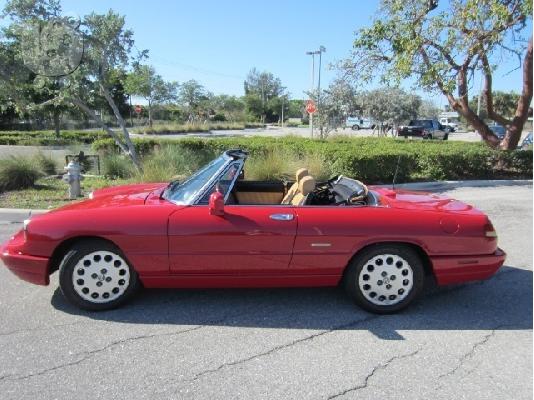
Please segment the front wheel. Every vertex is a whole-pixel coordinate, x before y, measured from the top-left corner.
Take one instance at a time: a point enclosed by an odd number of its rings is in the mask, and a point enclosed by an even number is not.
[[[448,140],[448,136],[449,136],[447,132],[443,137],[443,140]]]
[[[132,296],[139,286],[139,280],[136,271],[130,266],[122,252],[115,246],[109,242],[98,240],[88,240],[74,245],[64,257],[59,268],[59,282],[62,293],[71,303],[83,309],[95,311],[112,309],[122,304]]]
[[[368,311],[379,314],[388,314],[398,312],[406,307],[418,297],[424,285],[424,269],[421,259],[415,251],[408,247],[396,245],[381,245],[366,249],[352,260],[345,275],[344,282],[345,289],[357,304]]]
[[[356,131],[360,129],[359,125],[353,125],[352,128],[352,130],[356,130]]]

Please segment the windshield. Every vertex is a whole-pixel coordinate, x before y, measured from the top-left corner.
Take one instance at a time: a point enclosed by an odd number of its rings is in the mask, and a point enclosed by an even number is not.
[[[227,157],[223,155],[204,166],[182,183],[174,185],[170,185],[163,197],[177,204],[190,204],[198,193],[206,184],[221,168],[228,161]]]

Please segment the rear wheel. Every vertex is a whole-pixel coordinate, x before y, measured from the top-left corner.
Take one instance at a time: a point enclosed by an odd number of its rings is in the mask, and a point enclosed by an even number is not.
[[[360,129],[359,125],[353,125],[352,128],[352,130],[359,130]]]
[[[386,314],[398,312],[408,306],[420,293],[424,284],[424,269],[421,259],[415,251],[408,247],[397,245],[381,245],[368,248],[356,256],[351,262],[345,275],[344,282],[345,289],[357,304],[368,311],[380,314]]]
[[[443,140],[448,140],[448,133],[446,133],[443,138]]]
[[[115,246],[109,242],[98,240],[88,240],[74,245],[62,260],[59,271],[59,279],[61,291],[70,302],[81,308],[89,310],[105,310],[114,308],[122,304],[132,296],[139,286],[139,280],[137,274],[127,261],[123,253]]]

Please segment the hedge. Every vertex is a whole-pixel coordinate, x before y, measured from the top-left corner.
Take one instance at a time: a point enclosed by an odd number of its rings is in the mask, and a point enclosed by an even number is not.
[[[319,155],[333,174],[342,174],[360,179],[368,183],[388,183],[392,181],[398,162],[399,166],[397,182],[437,180],[532,178],[532,150],[520,151],[503,151],[493,150],[483,143],[444,141],[421,141],[387,138],[335,138],[327,140],[317,140],[288,136],[281,138],[260,137],[242,138],[185,138],[180,140],[156,139],[134,139],[134,144],[141,156],[149,155],[157,146],[174,146],[177,150],[208,151],[216,155],[228,149],[239,148],[249,151],[251,156],[260,157],[270,152],[279,152],[289,157],[300,158],[309,155]],[[111,138],[96,141],[93,145],[94,150],[103,153],[118,152],[118,148]]]
[[[0,145],[59,145],[82,144],[90,144],[97,140],[108,137],[106,133],[98,130],[76,131],[64,130],[60,132],[59,136],[56,136],[55,132],[50,130],[46,131],[0,131]]]

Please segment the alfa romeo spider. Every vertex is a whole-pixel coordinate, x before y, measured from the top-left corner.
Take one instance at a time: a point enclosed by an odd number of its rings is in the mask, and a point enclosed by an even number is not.
[[[405,308],[418,297],[426,281],[435,280],[439,286],[489,278],[500,268],[506,255],[497,245],[497,235],[491,222],[484,213],[469,205],[442,195],[369,186],[349,177],[337,176],[325,182],[318,181],[304,168],[297,170],[294,181],[254,181],[246,179],[246,151],[228,150],[185,180],[160,183],[125,185],[96,190],[86,199],[26,220],[22,229],[2,245],[0,255],[5,265],[20,278],[34,284],[48,285],[50,275],[58,269],[60,289],[67,300],[83,309],[102,310],[117,307],[129,299],[140,287],[155,288],[319,287],[342,285],[358,305],[374,313],[393,313]]]

